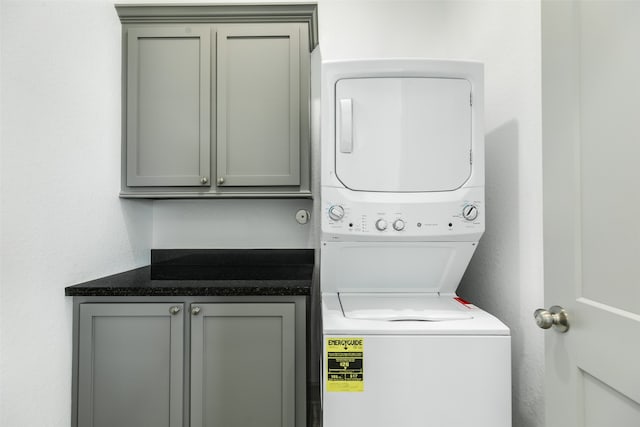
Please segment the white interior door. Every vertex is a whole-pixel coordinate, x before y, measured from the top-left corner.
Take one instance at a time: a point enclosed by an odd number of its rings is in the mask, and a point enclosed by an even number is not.
[[[545,304],[563,306],[568,313],[570,328],[565,334],[551,329],[546,332],[546,395],[547,427],[561,426],[572,427],[640,427],[640,221],[640,169],[637,165],[640,153],[640,2],[603,1],[567,2],[542,2],[543,66],[543,127]]]

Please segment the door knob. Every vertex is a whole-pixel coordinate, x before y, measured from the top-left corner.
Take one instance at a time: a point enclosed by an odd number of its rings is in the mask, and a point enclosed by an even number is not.
[[[543,329],[548,329],[553,326],[553,328],[559,332],[563,333],[568,331],[569,327],[568,315],[565,309],[559,306],[553,306],[548,309],[550,310],[538,309],[534,312],[534,317],[538,326]]]

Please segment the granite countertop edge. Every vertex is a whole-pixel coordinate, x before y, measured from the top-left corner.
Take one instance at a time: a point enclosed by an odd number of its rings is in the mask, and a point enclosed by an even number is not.
[[[183,279],[178,276],[172,277],[170,272],[163,271],[162,279],[153,278],[152,266],[146,266],[67,287],[65,289],[65,296],[221,296],[292,296],[296,295],[307,296],[311,294],[311,281],[313,265],[297,265],[292,267],[292,274],[287,275],[287,266],[281,266],[276,277],[272,277],[268,274],[262,275],[262,271],[258,268],[249,272],[254,274],[246,274],[247,267],[239,277],[234,277],[233,272],[225,272],[217,276],[208,274],[201,278],[191,278]]]

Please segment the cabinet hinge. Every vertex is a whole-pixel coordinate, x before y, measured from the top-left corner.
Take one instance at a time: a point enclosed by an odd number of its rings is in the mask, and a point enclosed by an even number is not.
[[[472,165],[473,163],[472,150],[470,150],[470,164]]]
[[[473,105],[472,100],[472,93],[470,93],[470,106],[472,106]]]

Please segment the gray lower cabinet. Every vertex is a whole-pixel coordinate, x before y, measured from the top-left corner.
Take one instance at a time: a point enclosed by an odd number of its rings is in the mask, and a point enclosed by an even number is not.
[[[246,303],[239,297],[227,303],[223,298],[211,303],[205,299],[146,302],[141,298],[133,298],[134,302],[95,302],[99,297],[76,303],[76,317],[74,379],[74,426],[79,427],[292,427],[306,425],[305,313],[304,297],[281,298],[274,302],[265,302],[255,298]]]
[[[295,308],[293,304],[257,304],[207,304],[195,305],[201,312],[192,318],[191,335],[191,427],[295,427]]]
[[[176,427],[182,426],[183,398],[183,376],[184,320],[182,304],[155,303],[151,304],[92,304],[80,304],[79,317],[78,344],[77,425],[81,427],[157,427],[161,426]]]
[[[122,197],[176,198],[185,197],[310,197],[310,183],[310,106],[311,52],[316,41],[315,5],[257,5],[165,6],[117,5],[123,26],[123,94]]]

